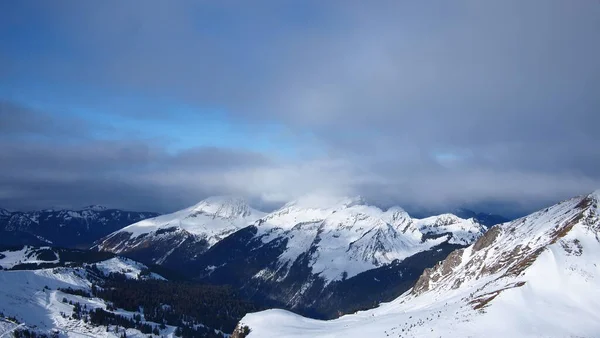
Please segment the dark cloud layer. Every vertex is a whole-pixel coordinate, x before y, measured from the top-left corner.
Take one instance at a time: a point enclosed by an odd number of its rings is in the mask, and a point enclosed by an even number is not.
[[[193,2],[101,2],[60,1],[52,4],[0,5],[0,30],[3,36],[36,22],[46,43],[31,43],[27,59],[6,50],[0,51],[0,74],[9,79],[39,80],[101,90],[109,96],[118,93],[179,100],[196,107],[218,107],[227,112],[230,123],[248,125],[272,123],[286,127],[306,149],[302,158],[282,158],[270,153],[202,146],[175,154],[159,142],[130,138],[102,140],[89,135],[100,127],[30,109],[8,101],[0,104],[0,160],[5,163],[0,170],[0,204],[16,208],[93,203],[167,211],[190,203],[212,193],[237,193],[269,206],[312,192],[364,195],[380,204],[397,203],[412,208],[443,208],[471,205],[520,214],[549,202],[600,188],[600,47],[596,41],[600,26],[600,4],[596,1],[508,1],[488,2],[464,0],[450,3],[364,2],[270,2],[209,5]],[[114,114],[125,114],[134,119],[170,119],[161,109],[120,109],[116,103]],[[88,98],[89,106],[98,103],[95,98]],[[38,143],[41,136],[53,141]]]

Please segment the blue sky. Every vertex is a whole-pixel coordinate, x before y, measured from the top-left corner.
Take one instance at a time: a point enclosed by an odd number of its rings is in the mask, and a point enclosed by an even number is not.
[[[119,95],[106,90],[89,88],[79,88],[75,85],[45,84],[32,81],[19,84],[19,80],[3,79],[0,88],[0,94],[5,99],[20,103],[35,110],[46,112],[55,116],[67,119],[82,119],[88,124],[98,126],[90,131],[90,136],[101,139],[116,139],[136,137],[142,139],[161,141],[171,151],[205,146],[239,148],[262,152],[271,152],[281,156],[294,156],[295,151],[292,138],[286,134],[285,128],[275,122],[263,121],[232,121],[227,111],[221,108],[188,104],[182,101],[151,96],[123,93]]]
[[[231,3],[136,1],[99,3],[63,0],[51,3],[5,1],[0,3],[0,136],[0,159],[12,165],[0,169],[0,206],[22,209],[95,204],[169,212],[214,194],[240,194],[255,203],[272,207],[306,194],[362,195],[379,205],[398,204],[406,208],[446,210],[459,206],[473,206],[483,210],[519,214],[576,194],[582,194],[600,187],[599,163],[600,53],[596,34],[600,29],[600,4],[592,1],[565,2],[559,0],[483,2],[471,1],[416,3],[397,1],[328,1]]]

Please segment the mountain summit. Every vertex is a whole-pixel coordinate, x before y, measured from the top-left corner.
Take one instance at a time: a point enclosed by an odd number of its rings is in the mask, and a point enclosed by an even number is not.
[[[169,214],[163,215],[132,224],[103,238],[95,247],[99,250],[128,255],[147,262],[162,264],[169,261],[178,262],[182,259],[186,261],[200,254],[228,235],[252,223],[264,215],[263,212],[253,209],[241,198],[226,196],[208,198],[188,208]]]

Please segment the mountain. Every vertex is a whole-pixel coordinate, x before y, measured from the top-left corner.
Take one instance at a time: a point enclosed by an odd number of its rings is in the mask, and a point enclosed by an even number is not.
[[[600,265],[596,262],[600,256],[600,190],[589,195],[570,199],[511,222],[495,226],[470,246],[454,251],[444,260],[424,271],[413,288],[391,302],[383,304],[372,310],[360,312],[329,321],[312,320],[283,310],[271,310],[246,315],[239,324],[233,337],[350,337],[592,337],[596,337],[600,331]]]
[[[79,210],[47,210],[27,212],[12,212],[2,209],[0,211],[0,245],[4,246],[30,244],[28,245],[38,245],[51,244],[55,246],[74,247],[88,247],[95,241],[129,224],[151,217],[156,217],[158,213],[125,211],[116,209],[107,209],[100,206],[93,205]]]
[[[282,208],[264,216],[251,225],[235,232],[215,244],[189,264],[188,270],[197,273],[197,280],[212,284],[227,284],[239,288],[242,294],[257,302],[276,305],[315,317],[328,318],[363,308],[368,308],[383,300],[390,300],[410,288],[425,268],[432,266],[454,249],[469,245],[482,235],[485,228],[473,220],[467,220],[448,214],[414,220],[403,209],[396,207],[384,211],[376,207],[368,205],[359,197],[335,199],[311,196],[287,204]]]
[[[148,219],[132,224],[113,233],[100,240],[94,248],[101,251],[107,251],[125,255],[147,262],[185,269],[185,263],[194,259],[223,238],[240,229],[249,225],[265,214],[252,208],[241,198],[222,196],[208,198],[191,207],[169,214]]]

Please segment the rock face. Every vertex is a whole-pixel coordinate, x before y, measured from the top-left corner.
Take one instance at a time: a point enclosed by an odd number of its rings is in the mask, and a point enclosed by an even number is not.
[[[56,246],[71,247],[89,247],[95,241],[130,224],[148,218],[157,216],[157,213],[124,211],[115,209],[108,209],[98,206],[90,206],[79,210],[49,210],[26,212],[10,212],[6,210],[0,210],[0,245],[21,245],[25,244],[34,245],[51,244]]]
[[[454,251],[443,260],[423,272],[413,289],[392,301],[372,310],[357,313],[329,321],[310,320],[281,310],[271,310],[247,315],[240,321],[251,329],[249,338],[269,336],[301,337],[309,332],[312,337],[469,337],[575,337],[594,337],[600,330],[600,265],[596,262],[600,254],[600,192],[570,199],[517,220],[496,226],[470,246]]]
[[[445,260],[426,270],[419,279],[412,291],[415,296],[432,289],[455,288],[466,282],[495,276],[495,281],[511,277],[517,277],[536,260],[546,247],[559,241],[572,230],[575,225],[587,227],[594,232],[598,230],[597,200],[593,194],[582,198],[575,198],[509,223],[492,228],[469,248],[452,253]],[[562,245],[575,252],[580,249],[575,245],[573,250],[569,242],[561,241]]]
[[[231,338],[245,338],[249,335],[251,331],[249,327],[247,326],[238,324],[231,335]]]

